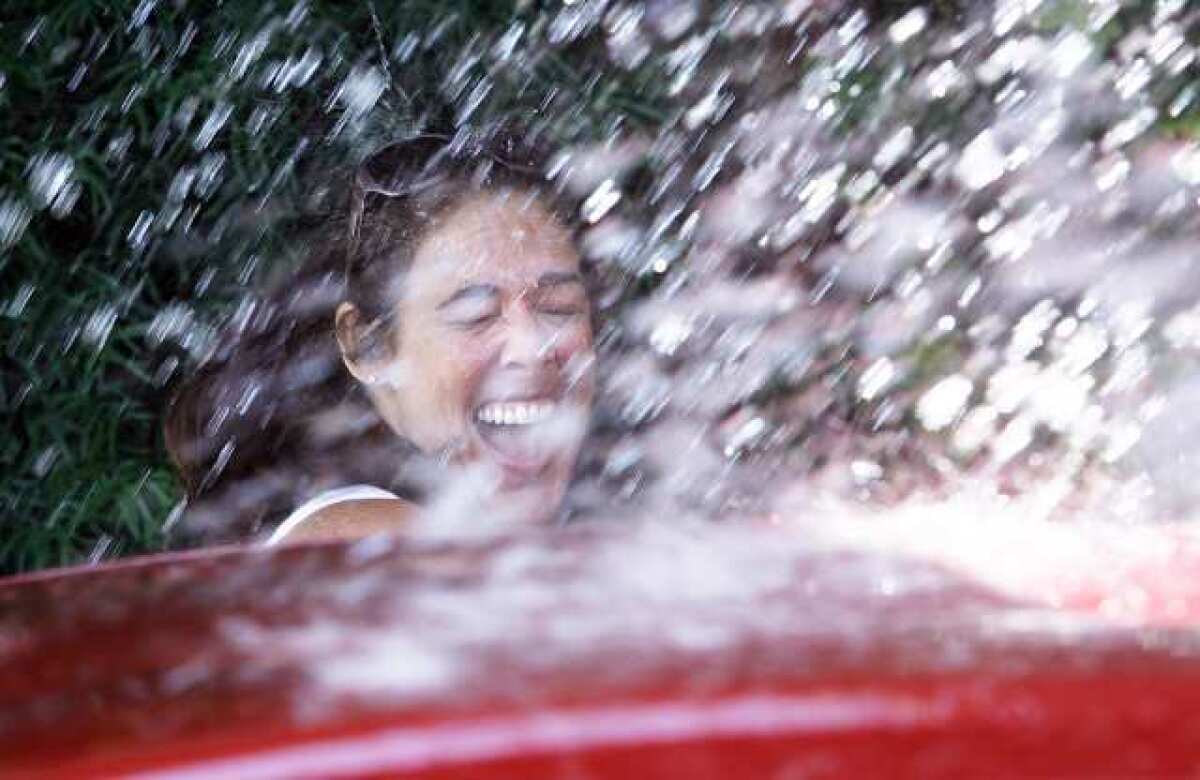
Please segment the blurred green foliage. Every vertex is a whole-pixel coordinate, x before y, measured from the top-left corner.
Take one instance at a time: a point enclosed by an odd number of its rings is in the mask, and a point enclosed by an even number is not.
[[[324,207],[318,182],[406,127],[512,113],[553,123],[566,137],[596,136],[612,129],[599,117],[619,115],[631,123],[652,124],[662,118],[653,101],[660,86],[645,68],[597,78],[604,44],[578,42],[567,57],[555,46],[510,63],[494,41],[538,32],[542,4],[525,0],[408,0],[404,2],[115,0],[48,0],[0,6],[0,402],[4,426],[0,450],[0,574],[158,550],[182,492],[165,452],[160,429],[163,408],[175,384],[204,349],[219,322],[270,268],[300,257],[296,228]]]
[[[182,495],[162,445],[159,427],[164,401],[192,351],[202,348],[207,327],[261,271],[262,259],[288,249],[279,229],[304,208],[298,183],[315,164],[335,164],[353,152],[353,144],[329,135],[348,112],[328,101],[342,84],[381,60],[381,46],[400,46],[408,34],[442,24],[438,45],[419,44],[382,98],[398,123],[414,118],[415,106],[435,107],[448,60],[479,31],[508,23],[518,10],[497,2],[279,3],[237,0],[221,3],[74,0],[25,4],[24,10],[0,10],[0,355],[0,400],[4,427],[0,446],[0,574],[160,549],[164,522]],[[33,186],[38,173],[66,172],[66,186]]]

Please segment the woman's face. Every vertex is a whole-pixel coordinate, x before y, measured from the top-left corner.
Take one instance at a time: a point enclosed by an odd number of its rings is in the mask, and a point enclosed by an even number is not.
[[[579,258],[566,229],[531,196],[479,194],[458,204],[434,223],[419,246],[395,293],[394,361],[369,389],[380,412],[393,428],[426,452],[441,454],[457,465],[480,467],[512,510],[532,521],[548,521],[558,509],[581,445],[593,397],[592,344],[589,300],[581,277]]]

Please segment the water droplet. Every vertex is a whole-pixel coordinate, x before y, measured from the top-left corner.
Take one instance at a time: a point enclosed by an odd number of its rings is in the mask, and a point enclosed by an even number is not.
[[[31,283],[23,283],[3,310],[5,317],[15,319],[20,318],[23,314],[37,288]]]
[[[766,419],[758,415],[757,410],[746,408],[740,410],[721,425],[722,443],[722,454],[727,458],[735,458],[752,448],[759,445],[770,431],[770,427]]]
[[[889,26],[887,35],[897,44],[904,44],[925,29],[929,20],[928,12],[923,8],[918,7],[911,10]]]
[[[1200,144],[1189,143],[1181,146],[1171,157],[1171,170],[1179,179],[1190,185],[1200,185]]]
[[[372,66],[359,66],[352,70],[334,94],[333,103],[341,105],[344,111],[342,127],[347,122],[356,122],[372,111],[387,86],[387,81],[379,69]]]
[[[668,41],[676,39],[685,34],[699,19],[699,11],[696,0],[650,0],[646,5],[646,22],[657,35]]]
[[[1008,422],[994,440],[993,449],[993,454],[997,462],[1002,463],[1010,461],[1029,446],[1033,442],[1035,427],[1033,420],[1025,415],[1018,415]]]
[[[859,398],[865,401],[871,401],[879,397],[893,382],[897,374],[895,366],[890,359],[884,357],[878,359],[867,368],[859,378],[857,389]]]
[[[46,477],[54,467],[60,458],[61,452],[58,447],[54,445],[50,445],[42,450],[35,459],[32,468],[34,476],[40,479]]]
[[[460,125],[465,124],[470,117],[481,107],[488,96],[492,92],[494,85],[490,79],[480,79],[460,104],[457,118]]]
[[[0,202],[0,248],[7,248],[18,242],[23,235],[32,218],[32,211],[22,202],[12,198],[8,198]]]
[[[999,0],[994,9],[992,22],[995,35],[1004,36],[1011,32],[1029,16],[1037,11],[1041,6],[1041,0]]]
[[[593,224],[601,220],[621,200],[622,194],[620,190],[612,179],[605,179],[582,204],[581,213],[586,222]]]
[[[230,66],[230,76],[235,80],[240,80],[246,75],[252,65],[259,59],[270,43],[271,35],[271,29],[267,28],[260,31],[240,46]]]
[[[40,208],[55,206],[63,199],[78,198],[77,192],[73,197],[69,192],[75,168],[75,162],[65,154],[57,153],[37,154],[30,162],[28,182],[35,204]]]
[[[803,204],[801,213],[805,221],[812,223],[819,221],[833,206],[839,194],[839,186],[847,168],[844,163],[839,163],[813,177],[800,190],[798,197]]]
[[[1131,116],[1114,125],[1104,136],[1101,142],[1101,148],[1106,152],[1111,151],[1128,144],[1146,132],[1154,124],[1158,117],[1158,111],[1154,107],[1146,106],[1137,111]]]
[[[1094,49],[1090,39],[1082,33],[1077,31],[1070,31],[1063,34],[1055,43],[1049,54],[1051,67],[1055,75],[1061,79],[1069,78],[1093,57]]]
[[[507,60],[513,57],[514,53],[526,30],[526,24],[514,21],[492,47],[492,56],[499,60]]]
[[[692,335],[694,324],[690,319],[676,315],[666,315],[653,328],[649,337],[649,343],[654,350],[661,355],[669,357],[674,355],[687,340]]]
[[[917,405],[916,412],[918,418],[927,430],[938,431],[950,426],[961,414],[974,389],[972,381],[960,373],[945,378],[935,384],[922,395]]]
[[[900,161],[913,147],[915,140],[915,134],[911,126],[906,125],[898,130],[882,144],[873,161],[874,165],[882,171],[889,169]]]
[[[127,30],[132,31],[141,27],[146,23],[157,4],[157,0],[140,0],[130,17]]]
[[[143,210],[138,216],[127,235],[127,241],[132,248],[136,249],[140,249],[144,247],[148,238],[149,232],[154,220],[155,213]]]
[[[214,194],[222,179],[226,159],[224,152],[211,152],[204,155],[197,167],[196,176],[192,190],[199,199],[207,199]]]
[[[986,187],[999,179],[1006,172],[1005,155],[991,130],[985,130],[980,133],[965,147],[955,170],[956,175],[960,182],[969,189],[976,190]]]
[[[193,148],[199,151],[206,149],[228,121],[233,111],[233,105],[225,101],[217,101],[197,132],[193,142]]]
[[[961,421],[955,428],[952,440],[953,447],[961,455],[971,455],[983,448],[995,437],[999,416],[994,408],[988,405],[982,405],[973,408],[964,415]]]
[[[106,343],[118,319],[117,309],[111,305],[106,305],[96,309],[88,318],[81,333],[81,341],[96,350],[102,349]]]

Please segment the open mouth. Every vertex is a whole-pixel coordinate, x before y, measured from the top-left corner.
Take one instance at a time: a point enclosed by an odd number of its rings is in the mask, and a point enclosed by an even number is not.
[[[477,422],[497,428],[535,425],[548,419],[554,412],[557,405],[554,401],[546,400],[530,401],[496,402],[484,404],[477,409],[475,415]]]
[[[477,407],[473,415],[476,429],[481,440],[504,471],[505,486],[512,487],[541,478],[548,469],[557,450],[552,421],[557,415],[560,405],[556,400],[548,398],[526,399],[487,402]]]

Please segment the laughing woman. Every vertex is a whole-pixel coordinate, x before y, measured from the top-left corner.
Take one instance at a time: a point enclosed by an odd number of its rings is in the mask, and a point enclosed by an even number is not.
[[[436,524],[429,507],[448,494],[477,522],[551,523],[559,516],[585,432],[594,392],[590,301],[568,219],[544,176],[544,157],[512,135],[488,140],[422,136],[384,148],[360,167],[353,182],[348,212],[311,265],[245,314],[197,376],[176,395],[165,426],[168,446],[190,491],[186,530],[202,539],[260,536],[272,543],[357,537],[401,528],[418,516]]]

